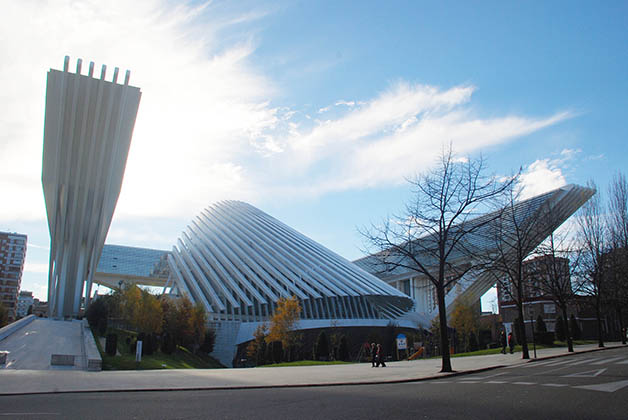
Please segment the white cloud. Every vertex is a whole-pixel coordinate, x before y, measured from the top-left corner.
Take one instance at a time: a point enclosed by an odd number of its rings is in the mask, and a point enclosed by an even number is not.
[[[567,184],[566,180],[560,168],[555,166],[549,159],[542,159],[534,162],[527,167],[525,172],[521,176],[520,184],[522,188],[522,198],[527,198],[558,188]]]
[[[535,118],[515,115],[487,118],[474,114],[471,102],[475,87],[466,85],[446,88],[400,81],[367,101],[337,100],[332,106],[320,108],[330,118],[315,120],[297,105],[292,109],[272,105],[278,89],[270,78],[253,69],[249,59],[255,48],[255,38],[240,25],[264,16],[264,11],[221,15],[212,3],[176,5],[161,0],[60,2],[11,2],[3,8],[4,25],[0,27],[0,55],[10,58],[0,63],[0,78],[6,81],[0,111],[0,191],[15,198],[13,206],[0,206],[0,220],[46,218],[40,180],[44,108],[45,74],[49,67],[61,68],[64,54],[105,65],[132,69],[131,84],[141,87],[143,93],[111,237],[124,241],[124,232],[114,230],[118,221],[146,217],[179,218],[187,220],[208,204],[219,199],[242,199],[248,201],[288,194],[316,194],[400,183],[404,177],[432,164],[443,143],[452,142],[459,153],[470,153],[487,146],[500,144],[570,118],[569,112]],[[237,36],[222,37],[224,33],[237,24]]]
[[[539,159],[526,167],[520,178],[519,184],[522,190],[521,195],[524,199],[558,188],[567,184],[563,171],[567,168],[569,164],[582,150],[577,149],[563,149],[556,157],[552,158]]]
[[[24,268],[24,272],[31,273],[48,273],[48,263],[30,263],[26,260]]]
[[[218,198],[228,189],[236,195],[247,191],[236,159],[255,134],[276,124],[275,112],[266,100],[275,90],[271,81],[252,70],[247,60],[254,48],[247,33],[240,34],[240,42],[224,44],[221,33],[263,16],[263,12],[246,12],[239,16],[224,16],[208,2],[199,6],[187,3],[176,5],[162,0],[126,1],[60,1],[3,3],[3,24],[0,28],[0,55],[5,58],[0,65],[0,78],[4,81],[0,115],[0,191],[13,199],[13,206],[0,205],[0,219],[43,219],[45,215],[40,177],[46,71],[51,67],[62,68],[64,54],[70,55],[72,64],[80,57],[86,63],[92,59],[98,68],[107,63],[110,75],[114,66],[131,69],[131,84],[141,87],[143,93],[128,161],[123,188],[116,213],[120,217],[141,213],[146,216],[167,214],[174,215],[187,214],[195,196],[204,204]],[[266,148],[273,150],[272,142],[267,142]]]
[[[444,143],[452,142],[459,153],[471,153],[484,147],[504,143],[514,138],[531,133],[569,118],[571,114],[564,112],[546,117],[534,118],[513,115],[488,119],[473,115],[470,104],[475,87],[469,86],[458,86],[443,90],[436,87],[400,82],[371,100],[350,110],[334,119],[327,119],[302,128],[297,134],[271,133],[284,152],[270,160],[275,177],[269,177],[275,188],[291,191],[297,190],[303,194],[319,194],[332,191],[396,184],[403,181],[404,177],[430,165]],[[286,178],[290,180],[291,185],[285,185]]]

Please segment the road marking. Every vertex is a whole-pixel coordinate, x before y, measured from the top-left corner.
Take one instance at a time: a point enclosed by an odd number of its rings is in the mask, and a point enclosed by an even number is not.
[[[522,385],[536,385],[536,383],[534,382],[526,382],[520,381],[522,382],[513,382],[513,384]]]
[[[527,368],[541,366],[556,362],[554,361],[556,360],[549,360],[551,361],[539,362],[530,362],[522,366],[519,365],[511,366],[508,368],[517,368],[515,367]]]
[[[481,381],[473,380],[459,380],[458,384],[459,383],[477,383]]]
[[[541,384],[542,386],[557,387],[563,387],[570,386],[567,384],[563,384],[551,383],[547,383],[545,384]]]
[[[591,365],[600,365],[614,362],[615,361],[621,360],[625,357],[621,356],[623,357],[617,357],[608,359],[604,359],[597,362],[591,363]]]
[[[565,360],[567,361],[561,361],[553,363],[550,363],[546,365],[546,367],[555,366],[566,364],[572,363],[574,361],[570,360]]]
[[[628,364],[628,359],[620,362],[615,363],[617,364]]]
[[[502,381],[490,380],[492,381],[487,381],[487,383],[492,384],[500,384],[509,383],[506,381]]]
[[[606,392],[614,392],[627,386],[628,386],[628,380],[622,380],[624,381],[611,382],[609,383],[593,385],[575,386],[573,388],[585,389],[590,390]]]
[[[596,358],[589,358],[582,360],[572,363],[571,366],[574,366],[583,364],[588,363],[592,361],[599,360]]]
[[[567,375],[563,375],[563,377],[596,377],[608,369],[604,368],[603,369],[580,372]]]
[[[12,416],[10,417],[17,416],[33,416],[52,415],[61,415],[61,413],[52,413],[40,412],[37,412],[33,413],[0,413],[0,416]]]
[[[477,380],[486,379],[498,376],[504,375],[507,373],[503,372],[501,373],[497,373],[492,375],[484,376],[470,376],[467,378],[460,378],[460,380]]]

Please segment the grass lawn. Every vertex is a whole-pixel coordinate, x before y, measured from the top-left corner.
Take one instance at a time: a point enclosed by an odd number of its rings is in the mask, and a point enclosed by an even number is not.
[[[501,348],[497,348],[493,349],[488,349],[480,350],[472,352],[458,353],[452,355],[452,357],[462,357],[484,355],[497,354],[501,352]],[[550,348],[557,348],[562,347],[567,348],[567,343],[555,341],[553,345],[549,346],[538,344],[536,346],[537,350],[541,349]],[[588,344],[594,344],[598,341],[587,340],[574,340],[574,346]],[[521,346],[516,344],[514,352],[521,352]],[[533,344],[528,342],[528,348],[531,353],[533,350]],[[507,352],[509,352],[509,348],[507,346]]]
[[[206,355],[193,354],[183,347],[179,347],[176,352],[171,355],[159,352],[142,356],[142,361],[138,363],[135,360],[135,354],[130,354],[131,348],[126,343],[126,338],[135,336],[135,332],[120,330],[115,331],[118,336],[118,346],[119,356],[110,356],[105,353],[96,335],[94,337],[102,358],[102,366],[103,370],[138,370],[161,369],[196,369],[225,368],[219,362],[210,356]]]
[[[300,361],[288,362],[257,366],[261,368],[268,367],[281,367],[302,366],[330,365],[352,364],[354,362],[336,361],[323,361],[305,360]]]

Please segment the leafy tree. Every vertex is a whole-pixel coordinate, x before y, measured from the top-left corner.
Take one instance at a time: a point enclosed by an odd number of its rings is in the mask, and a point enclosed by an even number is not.
[[[197,306],[195,307],[185,295],[175,300],[169,299],[162,299],[163,322],[162,327],[164,334],[168,336],[174,346],[179,345],[190,349],[201,344],[203,338],[205,322],[205,316],[203,310]],[[171,343],[165,343],[167,347]]]
[[[215,343],[216,335],[215,331],[213,329],[209,328],[205,330],[205,332],[202,344],[201,343],[200,349],[203,353],[208,354],[212,352],[213,352]]]
[[[121,288],[120,293],[121,316],[129,328],[136,328],[137,322],[139,318],[141,307],[141,289],[133,284],[124,283]]]
[[[86,317],[91,328],[97,330],[101,336],[106,332],[107,320],[109,311],[106,299],[104,296],[92,301],[86,311]]]
[[[282,349],[287,350],[290,354],[290,350],[300,341],[300,335],[295,332],[296,327],[300,318],[301,308],[297,297],[293,296],[290,298],[279,298],[275,312],[270,321],[269,333],[266,338],[267,343],[278,341],[282,342]]]
[[[0,302],[0,328],[4,327],[5,326],[9,323],[9,316],[8,309],[4,306],[2,302]]]
[[[325,331],[321,331],[316,342],[314,350],[314,360],[328,360],[330,352],[329,351],[329,342]]]
[[[272,341],[267,343],[266,352],[266,357],[265,357],[268,362],[275,363],[279,363],[282,361],[283,353],[283,347],[281,341]]]
[[[347,337],[343,334],[340,339],[340,342],[338,350],[338,359],[342,360],[343,361],[348,361],[349,359],[349,351]]]
[[[556,326],[555,331],[556,337],[558,341],[565,341],[566,337],[565,330],[565,320],[561,317],[563,316],[559,316],[556,321]]]
[[[200,348],[200,347],[204,341],[207,328],[206,329],[207,318],[205,310],[201,303],[197,303],[193,309],[192,325],[193,333],[193,344],[195,348]]]
[[[265,356],[266,350],[266,343],[265,338],[268,333],[268,328],[266,324],[260,324],[256,329],[253,334],[254,338],[247,347],[247,355],[250,359],[254,359],[256,361],[256,365],[259,366],[265,364],[266,360]]]
[[[147,334],[160,334],[162,330],[163,318],[163,310],[158,298],[145,290],[141,290],[138,305],[134,312],[135,318],[129,323],[138,331]]]
[[[456,302],[453,310],[450,316],[451,321],[450,323],[451,327],[455,328],[458,336],[461,342],[462,348],[466,351],[471,351],[469,339],[472,336],[476,337],[479,327],[479,314],[466,299],[459,298]],[[477,336],[475,342],[477,348]]]
[[[445,298],[448,291],[469,272],[480,269],[482,264],[475,256],[477,252],[470,238],[493,220],[489,217],[472,220],[475,214],[486,206],[488,202],[499,196],[514,182],[514,177],[502,183],[496,176],[486,176],[486,163],[481,157],[477,159],[458,159],[450,146],[442,151],[434,168],[410,180],[414,195],[413,200],[406,205],[403,213],[361,232],[373,250],[374,268],[383,274],[398,269],[413,272],[429,281],[434,288],[437,299],[442,357],[442,372],[452,372],[449,344]],[[461,254],[469,257],[466,264],[456,264],[461,258]]]
[[[477,337],[476,333],[472,332],[469,333],[468,344],[468,351],[477,351],[478,349],[478,344]]]
[[[572,314],[569,321],[570,325],[569,325],[571,333],[573,334],[573,340],[577,340],[581,339],[581,331],[578,323],[574,315]]]

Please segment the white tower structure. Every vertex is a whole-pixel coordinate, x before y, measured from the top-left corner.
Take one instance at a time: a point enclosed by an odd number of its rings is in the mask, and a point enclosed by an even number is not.
[[[83,295],[88,300],[91,290],[92,278],[100,256],[119,196],[132,135],[141,95],[140,89],[129,85],[130,73],[127,69],[123,85],[118,83],[119,68],[115,68],[111,81],[105,81],[106,65],[102,66],[99,78],[93,78],[94,63],[90,62],[87,75],[81,74],[82,60],[77,60],[76,73],[69,73],[69,57],[65,56],[63,71],[49,70],[47,80],[42,181],[51,241],[50,250],[48,299],[50,317],[70,317],[78,315]]]

